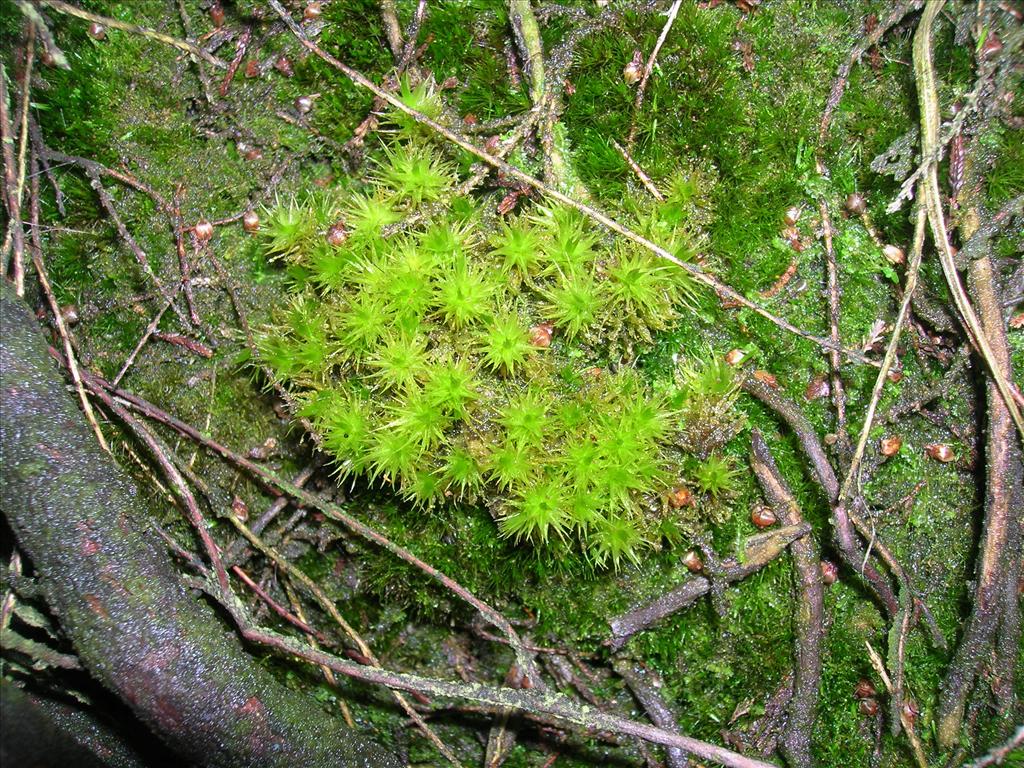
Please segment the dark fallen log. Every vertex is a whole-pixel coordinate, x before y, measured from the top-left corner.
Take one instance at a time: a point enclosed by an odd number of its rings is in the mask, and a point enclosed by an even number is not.
[[[369,768],[400,765],[399,759],[321,710],[313,700],[288,690],[252,659],[211,608],[186,592],[168,554],[145,533],[140,491],[126,472],[99,448],[47,353],[47,345],[30,311],[5,283],[0,290],[0,502],[18,543],[36,568],[42,593],[85,666],[100,683],[116,694],[154,734],[186,761],[205,766],[358,766]]]

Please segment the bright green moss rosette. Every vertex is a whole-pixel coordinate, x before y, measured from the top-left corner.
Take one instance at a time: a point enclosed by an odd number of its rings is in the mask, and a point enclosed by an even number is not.
[[[648,548],[693,528],[699,511],[668,505],[669,492],[687,479],[711,501],[728,491],[732,468],[711,451],[736,432],[729,410],[736,392],[725,366],[682,367],[675,383],[654,390],[632,366],[637,354],[684,309],[693,285],[681,270],[628,243],[611,238],[574,209],[527,202],[516,215],[498,216],[495,196],[455,200],[428,224],[385,236],[384,230],[450,194],[458,179],[442,148],[402,123],[364,189],[337,196],[323,194],[273,209],[263,232],[265,254],[286,263],[295,286],[291,303],[258,338],[261,362],[294,398],[298,415],[307,419],[340,473],[388,485],[414,505],[484,503],[505,537],[539,545],[576,541],[594,565],[619,567]],[[636,227],[686,258],[700,232],[694,224],[706,216],[696,196],[698,171],[678,181],[665,204],[633,216]]]

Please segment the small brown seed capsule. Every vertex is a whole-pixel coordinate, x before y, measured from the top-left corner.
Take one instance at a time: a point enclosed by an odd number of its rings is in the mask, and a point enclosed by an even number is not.
[[[254,60],[249,60],[246,65],[245,70],[245,76],[248,78],[257,78],[260,74],[260,66],[258,61]]]
[[[205,220],[200,220],[194,227],[194,231],[195,235],[200,242],[204,242],[208,241],[212,238],[214,230],[213,225],[209,222]]]
[[[854,691],[854,696],[858,699],[869,699],[875,696],[877,692],[872,682],[866,678],[861,678],[858,682]]]
[[[898,383],[903,380],[904,375],[902,371],[896,370],[890,370],[887,375],[887,379],[892,383]]]
[[[475,114],[471,113],[467,113],[463,118],[463,124],[467,126],[474,126],[478,123],[478,119]]]
[[[822,560],[820,563],[820,568],[822,583],[826,585],[833,585],[838,579],[838,568],[836,564],[827,560]]]
[[[833,432],[829,432],[824,435],[823,440],[824,444],[830,447],[835,445],[838,441],[838,435]]]
[[[751,521],[757,528],[766,528],[774,525],[777,521],[777,517],[773,511],[768,507],[762,504],[756,504],[751,513]]]
[[[880,453],[886,457],[890,457],[899,452],[902,446],[902,439],[897,435],[886,437],[881,439],[879,447]]]
[[[904,251],[897,246],[889,244],[885,244],[882,249],[884,257],[893,265],[901,265],[905,263],[906,259]]]
[[[80,319],[79,311],[76,305],[72,304],[66,304],[60,308],[61,317],[66,325],[73,326],[79,323]]]
[[[343,221],[336,221],[328,230],[326,236],[326,241],[333,247],[338,247],[344,244],[348,238],[348,231]]]
[[[249,510],[245,501],[238,496],[234,496],[232,503],[232,511],[236,518],[243,522],[243,523],[247,521],[249,516]]]
[[[530,329],[530,342],[534,347],[546,348],[550,346],[553,333],[553,325],[546,323],[542,323],[535,326]]]
[[[244,231],[252,233],[258,231],[260,228],[260,219],[256,212],[252,210],[249,210],[244,213],[242,221]]]
[[[1024,312],[1020,312],[1010,318],[1009,324],[1011,328],[1018,329],[1024,327]]]
[[[865,213],[867,209],[865,198],[860,193],[851,193],[847,198],[845,204],[846,210],[852,215],[861,215]]]
[[[459,84],[459,79],[453,76],[450,76],[441,83],[440,88],[442,90],[450,90],[457,87]]]
[[[498,135],[491,135],[486,141],[483,150],[489,154],[496,154],[502,141]]]
[[[703,562],[699,554],[695,550],[691,550],[683,556],[682,561],[683,565],[691,572],[696,573],[702,571],[704,566]]]
[[[94,22],[88,28],[87,34],[95,40],[104,40],[106,36],[106,29],[104,25]]]
[[[859,704],[859,711],[866,716],[873,717],[878,714],[879,708],[877,700],[873,698],[867,698],[861,700]]]
[[[55,60],[53,55],[48,49],[44,47],[41,51],[39,55],[40,61],[43,65],[47,67],[51,67],[55,65]]]
[[[950,446],[945,444],[929,444],[925,446],[926,455],[935,460],[944,463],[952,462],[955,458],[955,454]]]
[[[776,376],[765,370],[756,370],[753,375],[756,380],[760,381],[773,389],[778,389],[778,382]]]
[[[291,63],[287,56],[281,55],[275,62],[274,67],[282,74],[287,77],[291,77],[294,73],[294,71]]]
[[[830,384],[827,376],[823,374],[814,377],[805,388],[805,399],[810,401],[830,396]]]
[[[795,225],[799,219],[802,211],[800,207],[796,206],[792,206],[786,210],[783,218],[786,225],[791,227]]]
[[[310,21],[319,18],[322,14],[322,6],[321,2],[309,2],[304,10],[303,16],[306,21]]]
[[[732,350],[725,355],[725,362],[731,366],[735,366],[740,364],[746,356],[746,353],[742,350],[737,348]]]
[[[222,27],[225,22],[225,13],[220,3],[219,2],[210,7],[209,13],[210,19],[214,26],[218,28]]]
[[[980,51],[982,59],[987,59],[992,57],[999,53],[1002,49],[1003,45],[999,37],[994,33],[990,33],[983,44]]]
[[[918,706],[913,699],[907,699],[903,705],[902,712],[903,716],[909,725],[914,726],[920,714]]]
[[[631,86],[637,84],[642,77],[642,69],[640,63],[634,60],[627,64],[623,70],[623,78],[626,83]]]
[[[300,96],[295,101],[295,109],[301,114],[307,114],[313,109],[313,99],[308,96]]]
[[[670,506],[676,509],[692,505],[694,500],[692,492],[685,486],[677,486],[669,493],[668,500]]]

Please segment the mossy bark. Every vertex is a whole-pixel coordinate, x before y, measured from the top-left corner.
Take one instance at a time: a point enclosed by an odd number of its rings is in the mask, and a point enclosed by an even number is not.
[[[0,463],[3,467],[0,501],[18,543],[35,566],[43,593],[87,669],[102,684],[117,694],[155,734],[184,759],[203,766],[398,766],[398,759],[321,711],[316,704],[285,688],[255,662],[209,608],[185,591],[168,554],[147,536],[139,512],[141,492],[123,469],[98,447],[47,354],[47,346],[28,309],[5,284],[0,291]]]

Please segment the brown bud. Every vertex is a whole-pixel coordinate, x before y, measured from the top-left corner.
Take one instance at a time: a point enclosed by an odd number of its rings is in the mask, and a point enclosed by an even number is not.
[[[254,60],[249,60],[246,65],[245,72],[245,76],[248,78],[257,78],[260,74],[260,66],[258,61]]]
[[[845,204],[845,208],[850,214],[859,216],[865,213],[867,209],[865,198],[860,194],[855,192],[850,194],[847,198]]]
[[[799,219],[802,211],[800,207],[796,206],[792,206],[786,210],[783,218],[786,225],[791,227],[795,225]]]
[[[924,447],[927,455],[934,460],[944,463],[952,462],[955,458],[955,454],[950,446],[946,444],[929,444]]]
[[[820,570],[822,583],[826,585],[833,585],[838,579],[838,568],[836,564],[828,560],[822,560],[820,563]]]
[[[553,333],[553,325],[546,323],[541,323],[530,328],[530,342],[534,347],[546,348],[550,346]]]
[[[1012,316],[1009,322],[1010,327],[1014,329],[1019,329],[1024,327],[1024,312],[1020,312],[1013,316]]]
[[[440,90],[448,90],[458,87],[459,81],[455,76],[450,76],[443,81],[440,86]]]
[[[498,135],[491,135],[486,141],[483,150],[489,154],[496,154],[502,141]]]
[[[576,88],[574,84],[567,79],[563,81],[563,91],[566,96],[572,96],[576,93]]]
[[[205,242],[211,240],[214,230],[213,225],[209,222],[205,220],[200,220],[194,227],[194,231],[195,235],[200,242]]]
[[[219,2],[212,5],[209,11],[210,19],[214,26],[218,28],[223,26],[225,22],[225,13],[223,8]]]
[[[884,257],[893,265],[901,265],[905,263],[906,259],[904,251],[897,246],[890,244],[885,244],[882,249]]]
[[[463,118],[463,124],[467,126],[474,126],[478,124],[478,119],[475,114],[471,113],[467,113]]]
[[[40,52],[39,57],[42,64],[47,67],[51,67],[55,65],[55,60],[53,55],[47,48],[43,47]]]
[[[912,699],[907,698],[903,703],[902,712],[904,718],[908,724],[912,727],[915,725],[920,713],[917,703]]]
[[[1003,45],[998,35],[993,32],[988,34],[981,48],[980,52],[982,59],[987,59],[993,57],[1003,49]]]
[[[867,698],[861,700],[859,704],[859,710],[862,714],[873,718],[879,712],[879,706],[877,700],[873,698]]]
[[[320,17],[322,13],[322,2],[309,2],[304,10],[303,16],[306,21],[314,20]]]
[[[736,348],[727,353],[724,358],[726,363],[731,366],[735,366],[740,364],[746,356],[746,354],[743,350]]]
[[[274,67],[282,74],[287,77],[291,77],[294,73],[294,71],[291,63],[287,56],[282,55],[274,62]]]
[[[348,232],[344,222],[340,220],[331,225],[326,234],[326,242],[333,247],[338,247],[344,244],[348,238]]]
[[[625,82],[631,86],[637,84],[642,77],[642,66],[635,60],[629,63],[624,67],[622,75]]]
[[[834,432],[829,432],[824,435],[823,440],[824,444],[830,447],[835,445],[838,441],[838,435]]]
[[[295,110],[301,114],[307,114],[313,109],[313,99],[309,96],[301,96],[295,99]]]
[[[87,34],[95,40],[104,40],[106,36],[106,29],[104,25],[94,22],[88,27]]]
[[[829,396],[831,391],[829,381],[827,375],[821,374],[811,379],[805,390],[805,399],[811,401]]]
[[[751,515],[751,521],[757,528],[766,528],[774,525],[777,521],[777,517],[773,511],[765,505],[761,504],[756,504],[752,510]]]
[[[693,495],[689,488],[685,486],[677,486],[668,494],[668,502],[671,507],[676,509],[692,505],[694,501]]]
[[[765,384],[772,389],[778,389],[779,385],[776,376],[765,370],[759,370],[754,371],[753,377],[757,380]]]
[[[588,379],[595,381],[600,379],[603,374],[603,368],[596,366],[588,368],[583,371],[583,376]]]
[[[244,231],[252,233],[258,231],[260,228],[260,220],[258,214],[252,210],[247,210],[243,216],[242,222]]]
[[[67,304],[60,307],[60,312],[63,322],[68,326],[73,326],[79,323],[80,319],[79,310],[75,304]]]
[[[691,572],[696,573],[702,571],[704,566],[703,562],[699,554],[693,550],[689,550],[682,558],[682,564]]]
[[[858,699],[869,699],[875,696],[877,692],[872,682],[866,678],[861,678],[858,682],[854,691],[854,696]]]
[[[238,496],[235,496],[232,501],[232,512],[238,520],[244,523],[248,520],[249,514],[249,510],[245,501]]]
[[[892,383],[899,383],[904,378],[904,374],[898,370],[892,369],[888,372],[887,377],[888,381]]]
[[[881,439],[879,447],[880,453],[886,457],[890,457],[899,452],[902,446],[902,438],[894,434],[894,436],[885,437]]]

